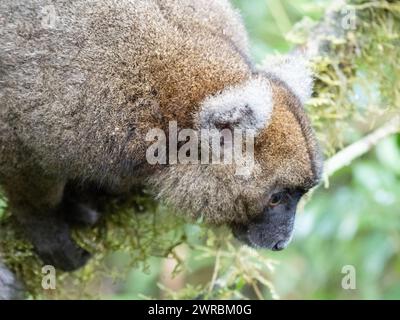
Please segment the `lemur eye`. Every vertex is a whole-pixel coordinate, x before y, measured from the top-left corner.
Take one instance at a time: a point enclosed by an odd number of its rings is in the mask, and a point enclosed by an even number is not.
[[[282,202],[283,202],[285,196],[284,192],[279,192],[274,194],[270,197],[270,199],[268,205],[272,207],[274,207],[278,205]]]

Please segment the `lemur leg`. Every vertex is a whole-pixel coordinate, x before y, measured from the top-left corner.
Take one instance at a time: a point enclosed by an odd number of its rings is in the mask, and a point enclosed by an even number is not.
[[[90,257],[90,254],[75,244],[71,237],[69,226],[65,221],[66,211],[67,207],[62,203],[64,192],[65,182],[39,174],[31,173],[15,177],[5,184],[5,190],[8,197],[11,210],[22,227],[27,237],[31,242],[43,262],[65,271],[71,271],[77,269],[85,264]]]

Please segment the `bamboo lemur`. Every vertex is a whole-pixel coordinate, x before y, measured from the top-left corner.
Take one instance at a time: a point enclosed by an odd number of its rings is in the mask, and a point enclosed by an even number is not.
[[[230,224],[235,235],[249,245],[277,250],[284,249],[291,237],[297,203],[303,194],[318,182],[321,174],[321,161],[318,146],[302,106],[311,94],[312,78],[304,60],[298,56],[277,59],[259,68],[251,61],[247,36],[240,16],[227,0],[1,0],[0,9],[0,184],[8,199],[9,206],[44,262],[64,270],[73,270],[85,264],[90,255],[72,241],[69,227],[74,220],[93,224],[98,216],[100,194],[115,195],[128,193],[132,188],[147,187],[162,200],[192,217],[203,216],[209,224]],[[180,127],[199,129],[222,124],[225,128],[251,128],[256,131],[255,146],[256,169],[247,177],[235,175],[235,164],[208,165],[198,164],[152,166],[146,162],[146,134],[150,128],[167,128],[169,121],[177,121]]]

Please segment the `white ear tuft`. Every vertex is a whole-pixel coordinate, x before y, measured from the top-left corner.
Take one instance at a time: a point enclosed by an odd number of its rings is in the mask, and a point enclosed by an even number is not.
[[[273,106],[271,85],[267,79],[261,78],[254,78],[240,85],[230,87],[213,96],[207,97],[201,104],[199,113],[197,115],[197,122],[200,128],[206,128],[211,129],[216,128],[220,129],[227,128],[233,129],[237,128],[244,129],[252,129],[256,131],[260,130],[266,126],[270,118],[272,112]]]
[[[292,91],[293,91],[303,104],[311,97],[313,86],[313,75],[309,65],[309,62],[304,55],[300,54],[293,54],[295,55],[277,56],[268,59],[262,64],[262,69],[267,72],[273,74],[278,78],[286,83]]]

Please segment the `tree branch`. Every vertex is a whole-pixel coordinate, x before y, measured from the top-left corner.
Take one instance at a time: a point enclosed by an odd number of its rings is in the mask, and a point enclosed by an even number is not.
[[[389,5],[387,1],[377,2],[369,2],[359,5],[349,4],[349,0],[334,0],[327,10],[323,19],[313,30],[312,35],[304,45],[303,49],[310,58],[327,55],[336,54],[331,52],[330,40],[330,36],[342,38],[347,32],[352,31],[343,27],[341,23],[342,16],[341,11],[348,6],[360,10],[371,7],[385,8]],[[351,162],[365,154],[383,139],[393,134],[400,132],[400,116],[396,116],[373,132],[343,149],[329,159],[325,161],[324,170],[324,175],[325,181],[336,172],[342,168],[351,164]],[[339,69],[336,65],[336,71],[340,78],[341,73]]]
[[[364,137],[360,140],[348,146],[340,151],[335,155],[326,161],[324,171],[325,178],[329,177],[342,168],[349,165],[353,160],[360,157],[365,154],[369,151],[378,143],[383,139],[389,136],[400,132],[400,116],[396,116],[396,117],[389,121],[385,124],[370,134]]]

